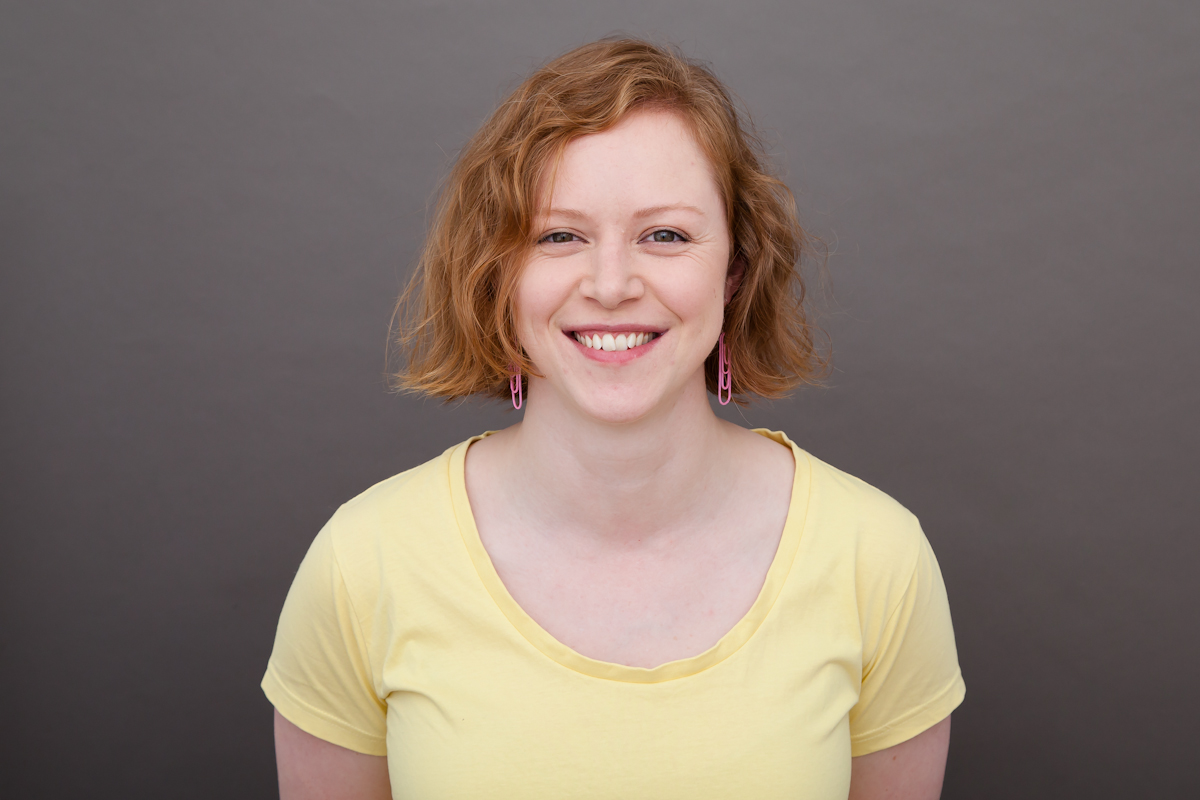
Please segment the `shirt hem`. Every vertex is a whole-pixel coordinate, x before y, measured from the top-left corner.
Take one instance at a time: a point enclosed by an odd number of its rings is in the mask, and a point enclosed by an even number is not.
[[[362,754],[377,756],[387,756],[386,739],[380,739],[348,726],[298,699],[287,688],[273,673],[269,667],[260,685],[267,698],[283,717],[307,733],[328,742]]]
[[[695,676],[729,659],[751,640],[769,615],[788,581],[805,532],[812,501],[813,459],[783,433],[754,428],[755,432],[790,450],[793,456],[795,468],[786,521],[774,557],[753,605],[711,648],[697,655],[646,668],[593,659],[577,652],[553,637],[524,611],[504,586],[479,536],[465,485],[465,461],[468,447],[492,432],[472,438],[450,450],[447,467],[454,512],[460,535],[476,574],[497,607],[517,633],[535,649],[561,666],[575,673],[598,679],[630,684],[659,684]]]
[[[916,736],[940,722],[959,706],[965,698],[965,684],[960,671],[950,683],[930,701],[900,718],[894,722],[866,733],[851,737],[851,752],[852,758],[865,755],[892,747]]]

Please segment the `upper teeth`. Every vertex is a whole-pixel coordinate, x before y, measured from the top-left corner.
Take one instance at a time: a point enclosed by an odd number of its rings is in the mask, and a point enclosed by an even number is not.
[[[589,335],[576,332],[574,335],[577,341],[586,346],[596,350],[615,351],[622,351],[642,345],[653,339],[658,334],[650,333],[620,333],[615,335],[608,333]]]

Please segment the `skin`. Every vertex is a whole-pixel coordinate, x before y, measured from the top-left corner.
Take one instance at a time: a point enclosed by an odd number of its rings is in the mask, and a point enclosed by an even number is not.
[[[511,595],[544,629],[576,651],[599,660],[644,667],[693,656],[711,647],[747,612],[757,596],[778,545],[789,503],[795,465],[789,450],[713,415],[704,382],[703,363],[715,345],[733,284],[728,278],[731,244],[722,201],[706,159],[678,117],[662,112],[636,114],[610,131],[577,140],[566,148],[539,224],[540,240],[527,259],[516,298],[520,342],[544,377],[531,377],[524,421],[474,445],[467,455],[467,487],[482,541]],[[630,351],[598,357],[569,334],[615,327],[659,333],[654,341]]]
[[[516,313],[519,339],[541,375],[530,377],[523,421],[472,445],[465,460],[467,489],[481,539],[507,589],[529,615],[558,640],[591,659],[651,668],[707,651],[743,617],[758,596],[782,534],[795,473],[789,450],[714,415],[707,396],[703,366],[720,333],[724,310],[740,276],[730,270],[731,242],[722,199],[706,158],[681,119],[668,111],[638,111],[608,131],[575,139],[565,150],[551,186],[542,186],[543,209],[518,288]],[[282,798],[378,797],[388,775],[385,759],[353,753],[304,733],[276,714],[276,736]],[[850,798],[857,800],[938,798],[949,737],[949,719],[898,746],[853,760]],[[627,351],[598,353],[574,337],[619,330],[657,333],[651,342]]]
[[[915,737],[889,748],[852,759],[851,785],[848,800],[937,800],[941,793],[950,738],[951,718],[949,716]]]
[[[274,714],[274,733],[280,796],[281,800],[390,800],[392,796],[386,757],[362,754],[323,740],[304,731],[286,719],[276,710]]]

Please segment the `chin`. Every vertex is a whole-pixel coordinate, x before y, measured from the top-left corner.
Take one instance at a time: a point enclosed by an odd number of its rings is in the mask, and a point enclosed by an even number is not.
[[[588,393],[577,402],[577,406],[588,416],[599,421],[611,424],[633,423],[646,417],[652,413],[658,404],[652,401],[647,391],[621,391]]]

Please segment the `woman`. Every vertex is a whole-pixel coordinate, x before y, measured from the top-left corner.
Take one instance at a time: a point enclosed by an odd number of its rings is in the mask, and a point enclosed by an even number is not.
[[[438,396],[500,395],[525,409],[521,423],[456,446],[437,459],[377,485],[341,508],[312,544],[286,601],[263,689],[276,707],[276,739],[282,797],[674,797],[935,798],[940,792],[952,711],[964,697],[945,594],[934,557],[914,517],[884,494],[820,462],[777,433],[750,431],[716,418],[707,397],[779,396],[823,367],[805,320],[797,266],[805,244],[787,189],[768,174],[724,88],[706,69],[639,40],[604,40],[573,51],[537,71],[503,104],[464,150],[449,181],[403,313],[404,386]]]

